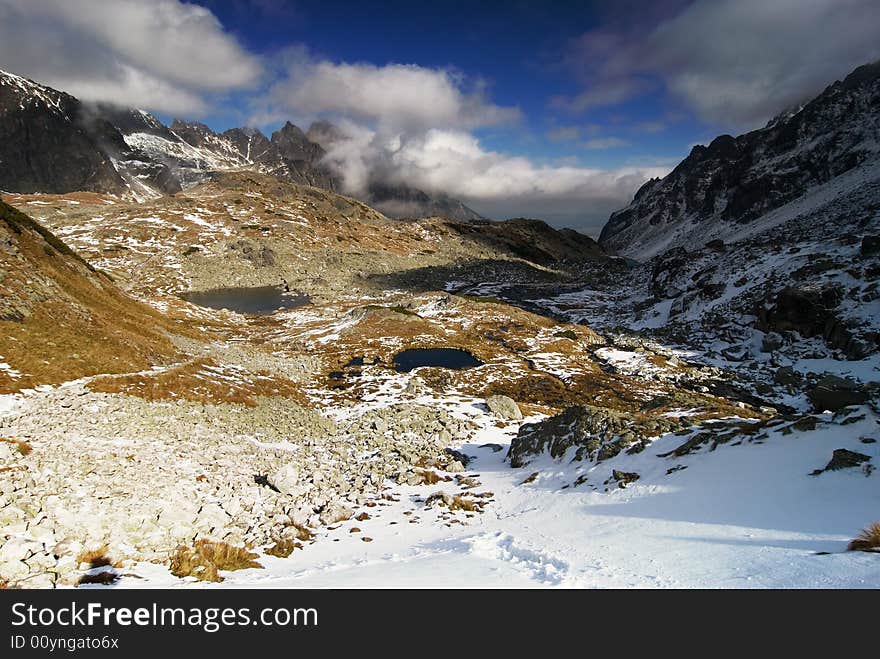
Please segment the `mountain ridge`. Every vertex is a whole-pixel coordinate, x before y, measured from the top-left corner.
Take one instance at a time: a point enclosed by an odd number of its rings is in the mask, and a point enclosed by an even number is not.
[[[205,181],[208,172],[246,168],[273,175],[284,181],[338,191],[342,188],[341,179],[324,161],[326,151],[315,135],[344,139],[343,132],[327,121],[317,121],[306,132],[288,121],[268,137],[257,128],[239,127],[217,133],[203,123],[175,118],[169,127],[147,111],[98,103],[87,104],[70,95],[0,69],[0,89],[9,89],[0,103],[0,190],[24,193],[40,192],[60,194],[81,191],[129,195],[142,199],[176,193]],[[457,220],[484,219],[465,204],[444,194],[430,193],[404,185],[371,180],[367,189],[357,196],[367,203],[374,203],[393,218],[442,216]]]
[[[670,248],[692,244],[698,234],[702,243],[712,239],[735,240],[738,233],[766,214],[802,196],[808,191],[880,156],[880,118],[876,111],[880,101],[880,61],[857,68],[842,80],[832,83],[823,92],[792,114],[785,112],[762,128],[737,136],[719,135],[706,146],[698,145],[665,178],[649,180],[637,191],[630,205],[612,214],[601,233],[599,241],[605,248],[638,260],[648,259]]]

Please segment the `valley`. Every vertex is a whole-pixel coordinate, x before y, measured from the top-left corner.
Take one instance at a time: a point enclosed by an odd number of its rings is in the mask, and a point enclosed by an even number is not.
[[[877,587],[880,565],[870,552],[846,552],[848,541],[877,517],[880,425],[880,179],[876,127],[877,66],[834,88],[789,119],[740,139],[735,159],[725,138],[704,152],[638,193],[631,207],[612,216],[601,241],[536,220],[427,217],[394,218],[317,180],[297,180],[238,154],[220,161],[210,134],[154,124],[138,114],[124,117],[154,137],[124,140],[146,154],[180,138],[207,166],[159,193],[134,190],[131,165],[89,190],[4,192],[0,210],[0,580],[11,587],[193,586],[366,587]],[[778,187],[735,218],[711,213],[747,160],[758,172],[787,161],[776,151],[754,166],[766,143],[810,159],[827,127],[815,122],[842,107],[864,109],[846,124],[823,173],[796,185],[770,177]],[[224,563],[203,557],[206,542],[233,555]],[[33,102],[58,106],[76,101],[41,92]]]

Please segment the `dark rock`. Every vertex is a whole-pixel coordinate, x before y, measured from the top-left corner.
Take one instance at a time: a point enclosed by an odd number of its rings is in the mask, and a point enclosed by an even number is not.
[[[855,381],[828,374],[822,377],[816,385],[808,391],[807,395],[816,411],[821,412],[828,410],[836,412],[844,407],[863,404],[868,401],[869,396],[863,385]]]
[[[875,139],[880,122],[876,109],[880,103],[880,67],[877,63],[857,68],[842,82],[833,84],[796,112],[783,114],[763,128],[736,137],[721,135],[708,146],[696,145],[688,157],[662,180],[648,182],[637,194],[629,206],[612,214],[602,231],[599,242],[605,249],[627,256],[653,257],[657,245],[668,245],[668,236],[677,235],[678,245],[698,243],[709,227],[746,225],[826,182],[859,166],[872,156],[873,151],[864,147],[865,142]]]
[[[774,374],[774,383],[787,387],[791,390],[800,387],[804,384],[804,378],[790,366],[779,367]]]
[[[636,481],[640,478],[640,474],[633,472],[623,472],[616,469],[612,471],[612,479],[617,482],[619,488],[623,489],[629,484]]]
[[[561,413],[542,421],[521,426],[518,435],[512,441],[507,457],[513,467],[521,467],[528,463],[529,458],[548,451],[553,458],[560,458],[572,447],[579,448],[574,459],[594,459],[603,445],[612,441],[630,423],[626,417],[604,409],[585,406],[574,406],[566,409]]]
[[[880,253],[880,235],[876,234],[871,235],[865,235],[862,239],[860,249],[861,256],[868,256]]]
[[[276,256],[274,251],[270,248],[266,246],[258,246],[243,239],[229,245],[228,250],[236,253],[242,258],[250,262],[257,267],[271,267],[275,265],[276,261]]]
[[[858,467],[863,464],[871,461],[871,457],[867,455],[841,448],[833,451],[832,457],[828,464],[822,469],[813,470],[810,475],[818,475],[826,471],[832,471]]]
[[[458,450],[450,448],[445,448],[444,453],[452,459],[456,460],[462,464],[462,465],[467,466],[472,459],[471,457]]]
[[[27,193],[33,192],[62,193],[84,190],[106,193],[117,193],[126,189],[125,182],[113,165],[109,153],[128,153],[128,148],[121,134],[111,125],[93,113],[74,97],[27,80],[0,72],[0,190]]]
[[[784,340],[781,334],[774,332],[769,332],[762,338],[762,352],[772,352],[778,350],[784,346]]]
[[[843,351],[849,359],[861,359],[875,348],[853,334],[852,329],[839,319],[836,310],[845,295],[843,289],[837,285],[826,286],[805,288],[787,287],[777,292],[770,303],[762,302],[757,310],[758,328],[766,332],[796,332],[803,337],[821,337],[829,347]]]

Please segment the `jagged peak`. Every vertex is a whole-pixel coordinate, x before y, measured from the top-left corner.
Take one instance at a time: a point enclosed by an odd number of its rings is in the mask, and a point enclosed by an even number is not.
[[[261,137],[265,139],[268,139],[262,131],[255,127],[245,126],[228,129],[222,135],[227,135],[242,134],[248,137]]]

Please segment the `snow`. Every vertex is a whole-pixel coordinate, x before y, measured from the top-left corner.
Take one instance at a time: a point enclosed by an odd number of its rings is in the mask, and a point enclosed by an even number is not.
[[[2,394],[0,397],[0,415],[4,415],[13,411],[18,406],[19,396],[12,394]]]
[[[599,587],[680,588],[875,588],[880,586],[880,563],[874,555],[844,551],[847,541],[878,515],[880,492],[874,479],[855,469],[809,476],[814,469],[824,467],[834,448],[849,448],[878,457],[878,444],[861,444],[859,437],[877,433],[877,419],[865,408],[866,419],[845,426],[830,422],[829,414],[818,432],[771,433],[764,443],[723,444],[715,451],[662,459],[656,456],[682,444],[682,437],[667,434],[637,456],[622,455],[598,465],[539,457],[523,469],[513,469],[503,458],[516,425],[500,428],[474,401],[449,399],[456,412],[470,417],[482,426],[475,439],[460,449],[476,458],[467,471],[482,482],[474,491],[495,493],[482,515],[459,517],[461,524],[448,524],[438,510],[424,508],[425,488],[395,486],[396,502],[369,510],[371,520],[343,522],[337,529],[320,531],[318,541],[286,559],[261,557],[264,568],[228,573],[220,587],[322,588],[364,587],[443,588]],[[165,586],[216,587],[174,579],[162,566],[139,565],[133,570],[141,579],[124,577],[120,585],[135,588]],[[612,468],[638,472],[642,478],[624,489],[604,485]],[[540,475],[527,485],[522,482],[535,471]],[[587,477],[587,483],[575,486],[577,477]],[[485,443],[502,444],[497,453]],[[686,467],[668,474],[668,468]]]

